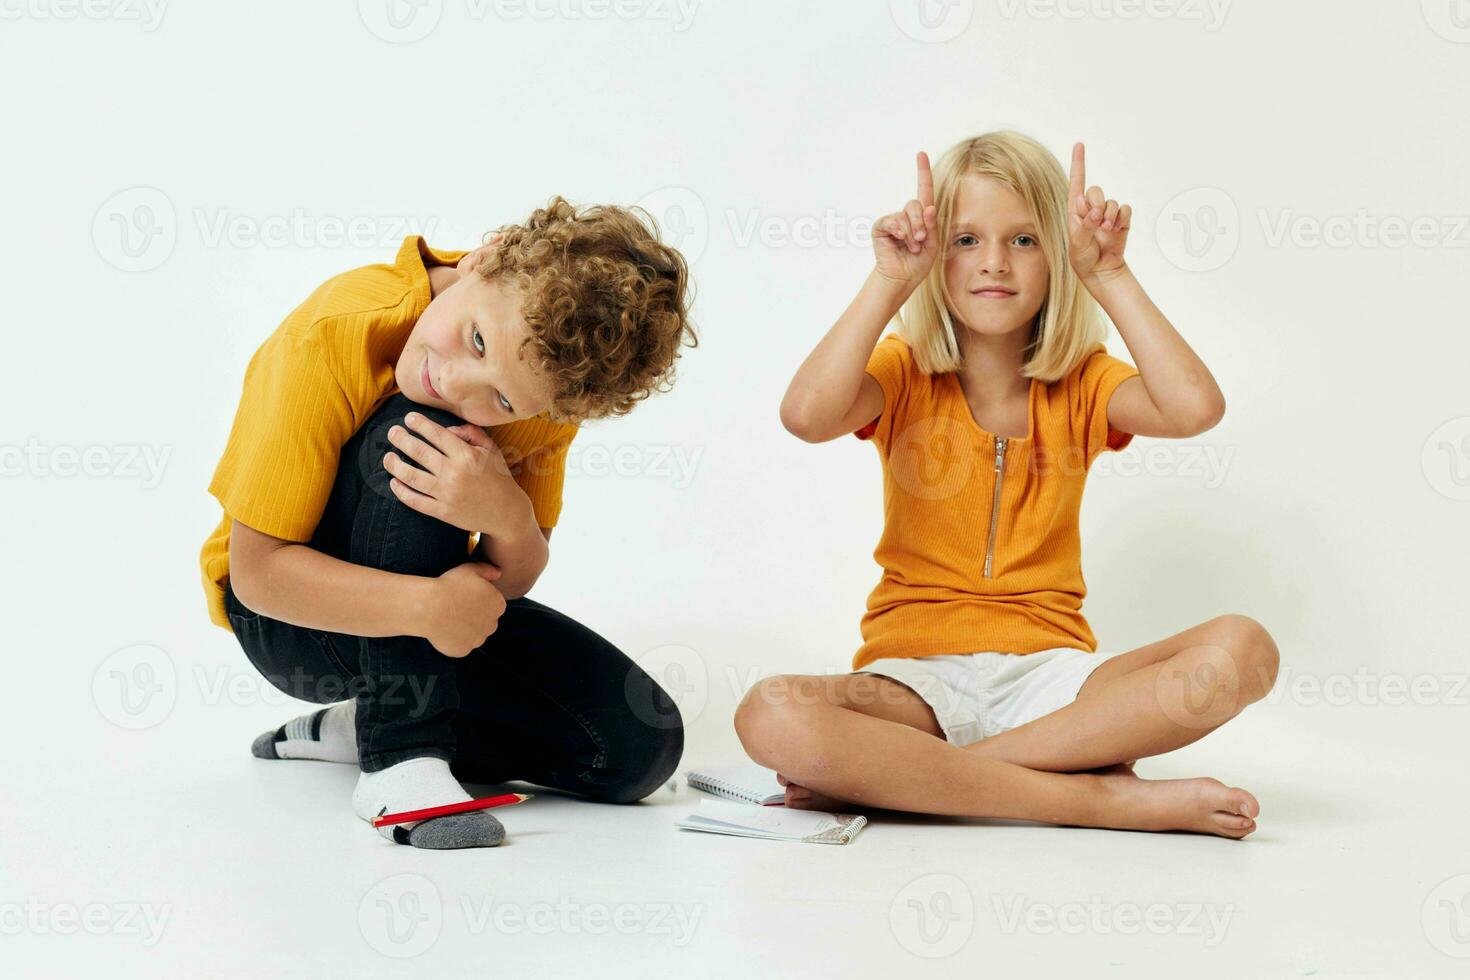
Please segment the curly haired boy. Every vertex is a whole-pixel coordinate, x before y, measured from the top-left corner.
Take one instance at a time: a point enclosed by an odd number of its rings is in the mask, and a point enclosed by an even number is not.
[[[567,450],[580,421],[626,414],[642,399],[671,385],[680,348],[698,343],[688,319],[689,273],[680,252],[662,243],[648,216],[614,206],[575,207],[558,196],[523,223],[502,227],[473,252],[442,251],[410,235],[392,262],[350,270],[320,285],[257,350],[247,367],[239,409],[209,488],[225,512],[200,554],[211,621],[232,631],[255,668],[283,692],[325,706],[255,739],[256,757],[357,763],[361,771],[351,802],[360,818],[468,800],[459,780],[488,783],[524,780],[615,803],[639,800],[669,778],[683,750],[682,720],[667,694],[613,645],[580,623],[525,596],[547,564],[549,535],[559,516]],[[494,845],[505,837],[497,817],[481,810],[377,829],[388,840],[430,849]]]

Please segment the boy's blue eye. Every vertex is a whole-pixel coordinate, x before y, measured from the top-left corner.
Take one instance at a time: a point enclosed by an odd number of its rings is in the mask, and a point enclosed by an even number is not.
[[[472,328],[472,333],[471,337],[472,343],[477,353],[483,354],[485,349],[483,339],[477,328]]]
[[[511,404],[502,393],[497,393],[500,404],[508,413],[514,414],[514,410]]]

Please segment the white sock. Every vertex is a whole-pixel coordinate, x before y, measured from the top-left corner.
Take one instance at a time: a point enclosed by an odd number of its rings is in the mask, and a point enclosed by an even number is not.
[[[420,757],[401,762],[379,771],[361,773],[352,797],[354,812],[367,822],[380,815],[472,800],[453,776],[447,762],[437,757]],[[485,811],[472,811],[403,824],[374,828],[384,837],[395,842],[430,848],[451,848],[498,845],[504,838],[504,828],[493,815]]]
[[[304,759],[357,764],[358,758],[355,731],[356,703],[353,699],[293,719],[274,731],[261,734],[252,745],[252,753],[259,758],[276,759]]]

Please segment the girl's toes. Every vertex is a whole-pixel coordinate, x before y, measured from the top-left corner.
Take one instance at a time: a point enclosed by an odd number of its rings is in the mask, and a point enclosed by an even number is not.
[[[1229,787],[1214,778],[1206,778],[1198,783],[1201,790],[1200,803],[1210,809],[1243,816],[1252,819],[1259,817],[1260,805],[1254,796],[1246,790],[1236,787]]]
[[[1247,835],[1255,830],[1255,823],[1252,819],[1237,814],[1222,812],[1215,812],[1211,818],[1219,834],[1238,839]]]
[[[1233,812],[1254,820],[1260,814],[1260,805],[1254,796],[1245,790],[1238,788],[1231,788],[1230,793],[1232,805],[1228,809]]]

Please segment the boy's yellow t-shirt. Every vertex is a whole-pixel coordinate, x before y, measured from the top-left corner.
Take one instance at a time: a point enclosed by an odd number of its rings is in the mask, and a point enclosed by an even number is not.
[[[1139,371],[1107,353],[1100,343],[1072,373],[1050,385],[1034,379],[1030,383],[1027,436],[1005,439],[998,470],[997,438],[974,422],[956,373],[924,375],[903,338],[891,334],[879,342],[866,368],[884,390],[883,414],[853,435],[872,441],[880,453],[884,485],[884,528],[874,556],[884,571],[860,624],[864,642],[853,658],[854,671],[878,659],[991,651],[1024,654],[1060,646],[1095,651],[1097,642],[1080,610],[1086,591],[1081,568],[1079,513],[1087,470],[1100,452],[1125,448],[1133,437],[1107,425],[1107,403],[1117,386]],[[984,575],[987,547],[991,554],[990,576]]]
[[[427,267],[455,264],[466,252],[433,249],[418,235],[406,237],[392,264],[374,264],[337,275],[318,287],[258,349],[247,366],[240,402],[228,440],[208,489],[225,509],[221,522],[202,546],[200,562],[211,622],[230,630],[224,604],[231,518],[263,533],[297,543],[311,540],[335,482],[341,448],[382,403],[398,391],[393,368],[411,331],[433,296]],[[518,485],[527,493],[540,526],[554,527],[560,514],[567,450],[578,428],[540,416],[486,429],[507,458]]]

